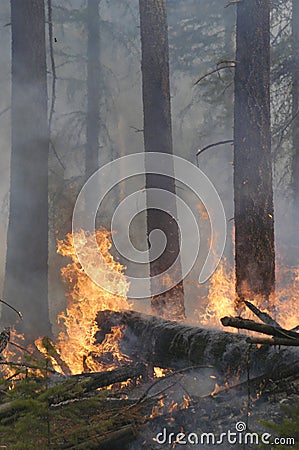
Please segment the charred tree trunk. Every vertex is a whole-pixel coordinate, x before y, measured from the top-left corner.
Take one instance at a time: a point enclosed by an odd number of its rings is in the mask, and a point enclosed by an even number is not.
[[[254,295],[260,295],[266,300],[274,289],[275,273],[274,226],[270,126],[270,104],[269,83],[270,61],[270,35],[269,26],[270,4],[269,0],[245,0],[237,4],[235,91],[234,130],[234,184],[235,228],[236,293],[239,298],[245,297],[249,294]]]
[[[228,370],[231,374],[237,372],[241,375],[245,375],[247,371],[248,357],[250,350],[250,371],[254,376],[266,373],[279,377],[290,369],[299,371],[298,358],[298,351],[295,349],[291,351],[284,349],[277,351],[269,346],[259,348],[255,346],[249,347],[246,335],[189,326],[132,311],[115,312],[111,311],[100,311],[96,320],[100,330],[96,335],[97,342],[102,342],[106,333],[110,332],[111,326],[122,324],[126,327],[121,344],[122,350],[133,358],[147,362],[157,366],[174,368],[198,365],[211,365],[221,373],[225,374]]]
[[[169,60],[168,37],[166,10],[166,0],[139,0],[140,12],[141,43],[142,51],[142,78],[144,122],[144,140],[145,152],[158,152],[172,154],[172,133],[169,76]],[[176,220],[164,211],[153,209],[147,209],[147,231],[148,239],[153,230],[160,229],[164,232],[167,239],[167,246],[163,254],[157,259],[150,263],[150,276],[153,277],[166,271],[173,263],[179,254],[179,231]],[[152,308],[155,314],[174,318],[178,320],[185,316],[183,283],[181,282],[173,288],[162,295],[152,295]],[[146,177],[147,200],[150,205],[150,188],[159,188],[175,194],[175,185],[174,174],[172,178],[147,172]],[[175,204],[171,210],[176,211]],[[148,250],[151,258],[151,249]],[[180,273],[176,278],[180,278]]]
[[[100,0],[88,0],[87,7],[87,19],[88,37],[87,60],[87,113],[86,134],[87,138],[86,149],[86,160],[85,164],[86,178],[87,179],[98,169],[99,147],[100,116],[99,107],[100,66],[99,57],[100,46],[99,23],[99,6]]]
[[[12,44],[12,105],[11,109],[12,141],[10,190],[10,209],[7,244],[6,273],[4,292],[5,298],[25,314],[22,328],[27,338],[33,338],[50,333],[50,327],[48,306],[48,160],[49,138],[47,112],[47,93],[44,0],[25,1],[21,0],[11,0]],[[4,308],[3,313],[4,321],[8,324],[15,322],[15,316]]]
[[[299,30],[298,26],[299,20],[299,0],[293,0],[292,19],[292,39],[293,53],[292,88],[292,115],[293,119],[292,132],[292,142],[294,154],[292,172],[293,180],[294,207],[298,220],[299,200]]]

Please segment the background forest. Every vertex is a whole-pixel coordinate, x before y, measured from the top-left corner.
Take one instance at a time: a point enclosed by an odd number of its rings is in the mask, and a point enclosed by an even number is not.
[[[100,166],[122,155],[142,151],[143,145],[142,127],[141,58],[138,2],[73,1],[45,3],[45,17],[50,138],[49,163],[49,297],[51,321],[55,325],[57,313],[63,309],[63,287],[60,281],[59,267],[65,263],[56,253],[56,238],[63,238],[70,229],[71,214],[76,196],[83,185],[90,167]],[[169,29],[170,71],[174,153],[200,166],[214,184],[224,204],[229,228],[226,257],[232,264],[233,198],[232,144],[228,144],[210,149],[197,157],[197,151],[212,143],[233,139],[233,88],[235,49],[235,5],[217,1],[187,1],[168,1],[167,10]],[[294,142],[294,134],[297,127],[297,112],[292,100],[294,80],[292,44],[296,31],[296,17],[292,18],[292,1],[277,1],[271,8],[271,118],[275,205],[276,244],[279,255],[286,254],[293,262],[292,249],[297,248],[291,213],[298,183],[295,169],[297,154]],[[1,284],[3,288],[5,269],[6,240],[9,206],[9,187],[11,135],[10,129],[11,79],[11,22],[9,2],[1,2],[1,101],[1,237]],[[194,299],[193,276],[192,271],[185,283],[185,296]],[[114,207],[114,200],[109,199],[105,204],[102,216],[108,222]],[[98,145],[98,161],[87,151],[90,146]],[[141,246],[145,236],[138,236],[138,225],[136,234]],[[194,306],[191,300],[186,302],[192,312]],[[89,94],[95,99],[93,105],[88,99]],[[97,124],[91,117],[98,117]],[[189,195],[182,190],[182,197]]]
[[[1,146],[0,169],[0,369],[0,443],[12,449],[81,448],[121,449],[158,448],[154,437],[165,424],[185,430],[227,430],[233,424],[237,431],[272,429],[276,436],[298,440],[298,304],[299,274],[298,253],[299,183],[299,0],[64,0],[4,0],[0,2],[0,142]],[[190,249],[200,243],[200,251],[189,274],[171,285],[171,276],[164,277],[161,285],[171,287],[145,296],[130,296],[129,276],[135,262],[117,252],[116,240],[111,245],[110,226],[118,205],[136,191],[150,204],[150,188],[160,188],[176,195],[163,210],[150,207],[132,220],[128,234],[135,249],[155,253],[150,237],[152,230],[163,229],[168,245],[160,258],[140,266],[138,274],[153,289],[155,276],[180,255],[177,274],[183,272],[189,256],[178,244],[186,241]],[[93,240],[85,229],[72,229],[73,210],[83,187],[96,170],[121,157],[141,152],[146,171],[127,181],[126,166],[118,166],[123,180],[108,193],[97,212],[95,237],[107,267],[88,253]],[[211,216],[208,205],[177,177],[162,177],[163,162],[156,172],[147,171],[148,155],[154,150],[163,156],[176,155],[205,172],[221,198]],[[198,277],[211,245],[220,261],[212,221],[224,204],[222,231],[227,227],[227,239],[220,264],[210,280],[200,285]],[[190,225],[179,238],[178,226],[169,211],[179,212],[179,196],[192,210],[201,238],[195,236]],[[104,274],[106,285],[95,283],[77,253],[79,239],[89,265]],[[290,417],[278,425],[267,421],[272,415],[281,419],[280,403],[285,403],[283,411]],[[90,196],[85,194],[80,217],[88,216]],[[231,328],[246,329],[246,333],[233,333]]]

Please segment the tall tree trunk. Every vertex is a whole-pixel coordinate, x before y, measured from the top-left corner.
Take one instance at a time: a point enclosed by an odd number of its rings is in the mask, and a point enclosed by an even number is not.
[[[299,199],[299,30],[298,26],[299,22],[299,0],[293,0],[292,9],[292,36],[293,56],[292,91],[292,117],[294,118],[292,126],[292,142],[294,154],[292,171],[293,179],[294,208],[297,217],[295,223],[298,221]]]
[[[172,139],[169,72],[169,60],[168,37],[166,10],[166,0],[139,0],[140,14],[141,39],[142,57],[142,78],[144,122],[144,140],[145,152],[158,152],[172,154]],[[163,211],[154,209],[147,209],[147,229],[148,237],[154,229],[160,229],[164,232],[167,239],[167,246],[163,254],[157,259],[150,263],[150,276],[153,277],[166,271],[179,255],[179,231],[176,221],[168,214]],[[182,319],[185,313],[184,308],[184,300],[183,283],[181,282],[162,295],[153,295],[152,300],[152,308],[155,314],[175,319]],[[149,205],[151,193],[147,189],[154,188],[159,188],[175,194],[175,183],[173,178],[147,173],[146,178],[147,199]],[[171,208],[175,211],[175,205]],[[151,248],[149,252],[151,257]]]
[[[47,115],[47,93],[44,0],[34,0],[30,2],[22,0],[11,0],[12,46],[12,104],[11,108],[12,142],[10,192],[10,214],[9,218],[5,284],[4,291],[5,299],[22,311],[24,316],[23,324],[21,328],[27,338],[35,338],[42,334],[50,334],[48,306],[48,160],[49,139]],[[3,309],[3,318],[6,323],[14,323],[15,317],[8,310]]]
[[[87,49],[87,123],[86,134],[87,138],[86,151],[86,160],[85,164],[86,170],[86,179],[96,170],[98,169],[99,145],[100,113],[99,115],[99,94],[100,72],[99,54],[100,48],[99,23],[99,6],[100,0],[88,0],[87,7],[88,48]]]
[[[266,300],[274,289],[275,273],[274,226],[270,126],[270,104],[269,83],[270,61],[270,4],[269,0],[244,0],[237,4],[236,55],[235,84],[234,137],[234,193],[235,215],[235,249],[236,271],[236,290],[238,298],[249,295],[262,295]]]

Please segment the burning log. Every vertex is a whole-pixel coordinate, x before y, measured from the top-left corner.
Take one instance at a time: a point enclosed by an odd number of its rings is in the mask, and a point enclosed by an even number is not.
[[[78,396],[83,395],[96,390],[110,385],[141,377],[146,377],[147,373],[147,369],[144,363],[138,362],[140,363],[132,363],[110,371],[102,372],[97,372],[85,374],[71,375],[73,376],[67,378],[65,382],[60,384],[61,388],[59,394],[49,397],[49,403],[57,406],[59,403],[78,398]]]
[[[133,378],[143,377],[147,377],[147,369],[145,363],[139,362],[141,363],[133,363],[120,367],[116,369],[104,372],[91,373],[85,374],[75,375],[71,378],[86,378],[80,381],[81,386],[84,392],[88,392],[117,383],[123,382]]]
[[[225,317],[221,319],[222,326],[227,326],[234,327],[240,329],[244,329],[253,331],[276,337],[283,338],[288,338],[294,340],[299,338],[299,334],[293,331],[283,329],[283,328],[271,325],[264,324],[255,322],[251,320],[247,319],[243,319],[238,317]]]
[[[121,343],[121,350],[135,359],[141,359],[159,367],[170,368],[175,368],[193,365],[211,365],[221,373],[242,371],[245,375],[247,369],[249,346],[247,336],[228,332],[194,327],[181,323],[173,322],[156,317],[150,316],[133,311],[116,312],[107,310],[98,313],[96,320],[100,330],[96,335],[97,343],[101,342],[112,326],[125,324],[126,328]],[[298,353],[294,350],[282,349],[278,352],[275,348],[251,346],[250,352],[251,370],[257,374],[273,371],[274,367],[278,378],[289,365],[298,365]]]

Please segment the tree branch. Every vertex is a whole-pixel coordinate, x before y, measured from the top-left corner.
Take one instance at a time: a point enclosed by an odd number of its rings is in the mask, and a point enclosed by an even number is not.
[[[299,340],[294,340],[286,338],[259,338],[247,337],[247,342],[251,344],[257,344],[266,345],[271,346],[269,345],[288,346],[299,346]]]
[[[0,117],[5,114],[5,113],[11,109],[11,107],[9,106],[5,108],[0,112]]]
[[[209,76],[220,71],[221,70],[229,68],[233,68],[236,66],[234,65],[225,65],[227,66],[218,67],[215,69],[207,73],[198,79],[193,85],[194,86],[195,86],[199,83],[204,79]]]
[[[53,34],[52,11],[52,0],[48,0],[47,7],[48,5],[48,26],[49,40],[50,58],[51,62],[52,78],[52,89],[51,104],[49,116],[49,132],[51,132],[51,126],[55,107],[56,95],[56,78],[57,80],[54,55],[53,42]]]
[[[235,141],[231,139],[227,140],[225,140],[217,142],[216,143],[210,144],[203,148],[198,150],[196,154],[196,156],[198,156],[206,150],[210,148],[225,144],[229,143],[233,143]]]

